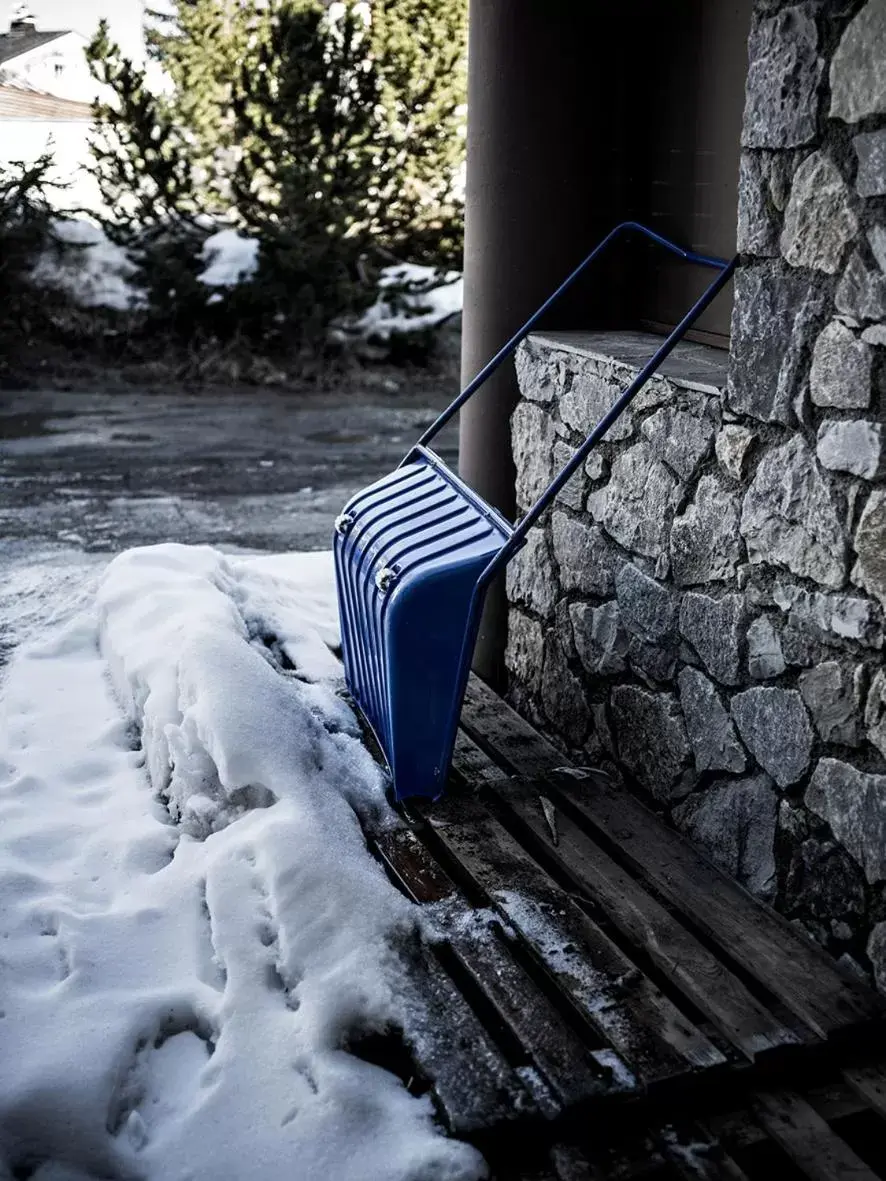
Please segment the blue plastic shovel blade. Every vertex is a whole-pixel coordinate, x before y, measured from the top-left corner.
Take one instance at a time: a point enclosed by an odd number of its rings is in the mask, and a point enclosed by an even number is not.
[[[354,496],[336,523],[334,551],[345,673],[349,690],[373,732],[389,766],[397,799],[418,795],[435,798],[444,791],[485,590],[480,576],[511,536],[512,527],[459,480],[432,451],[419,446],[400,468]]]

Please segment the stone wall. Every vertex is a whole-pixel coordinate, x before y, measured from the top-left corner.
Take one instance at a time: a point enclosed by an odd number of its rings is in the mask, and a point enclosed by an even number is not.
[[[757,4],[752,29],[740,180],[739,250],[728,380],[698,379],[704,349],[690,345],[612,431],[516,561],[509,575],[510,622],[507,658],[512,701],[569,752],[626,779],[733,874],[886,989],[886,672],[883,661],[886,551],[886,0],[857,3]],[[559,335],[530,338],[516,358],[522,398],[511,421],[520,505],[525,508],[629,377],[638,340]]]

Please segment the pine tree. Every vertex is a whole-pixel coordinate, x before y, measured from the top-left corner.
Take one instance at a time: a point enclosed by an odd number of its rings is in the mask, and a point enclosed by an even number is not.
[[[88,52],[94,75],[113,89],[117,102],[99,107],[98,175],[120,233],[143,236],[143,226],[156,227],[152,248],[159,295],[172,289],[192,302],[200,296],[193,259],[177,282],[173,274],[202,232],[198,214],[222,215],[260,240],[260,269],[252,290],[233,295],[241,315],[263,334],[282,319],[302,326],[304,336],[319,333],[332,317],[366,302],[374,294],[365,281],[367,258],[381,254],[451,265],[461,256],[461,216],[454,183],[463,148],[466,24],[465,0],[343,0],[175,0],[171,16],[151,12],[147,35],[150,56],[167,74],[169,93],[151,94],[144,73],[123,56],[101,27]]]

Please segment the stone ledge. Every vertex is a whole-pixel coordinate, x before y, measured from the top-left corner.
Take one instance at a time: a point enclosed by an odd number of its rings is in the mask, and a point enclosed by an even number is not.
[[[528,339],[536,345],[557,349],[597,361],[613,361],[638,371],[665,339],[652,333],[633,331],[549,331],[533,333]],[[729,354],[724,350],[705,344],[685,340],[679,343],[656,372],[678,387],[709,393],[719,394],[725,391]]]

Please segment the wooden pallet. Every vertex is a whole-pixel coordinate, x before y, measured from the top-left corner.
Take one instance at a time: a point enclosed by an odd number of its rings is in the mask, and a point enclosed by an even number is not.
[[[399,825],[367,833],[368,843],[401,889],[422,908],[433,934],[409,964],[404,985],[409,1017],[398,1037],[403,1077],[413,1089],[430,1090],[448,1129],[483,1146],[501,1177],[745,1176],[729,1149],[728,1129],[745,1128],[739,1152],[762,1159],[760,1144],[769,1145],[782,1163],[793,1161],[796,1177],[867,1178],[877,1175],[803,1091],[813,1085],[836,1085],[851,1096],[854,1115],[886,1116],[886,1007],[877,993],[839,971],[831,959],[783,918],[751,896],[632,796],[598,772],[575,767],[479,680],[470,680],[455,754],[451,789],[442,801],[402,806]],[[575,1137],[575,1129],[590,1126],[595,1134]]]

